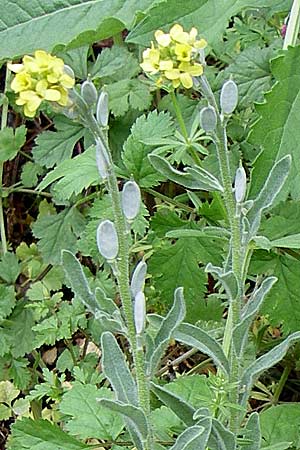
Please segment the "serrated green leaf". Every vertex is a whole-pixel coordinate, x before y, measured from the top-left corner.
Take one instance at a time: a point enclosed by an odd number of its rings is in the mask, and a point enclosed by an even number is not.
[[[115,440],[122,430],[124,425],[122,419],[107,409],[103,409],[97,399],[113,399],[115,395],[107,388],[103,387],[99,389],[95,386],[90,384],[84,385],[75,382],[71,390],[64,394],[59,407],[60,411],[67,416],[66,421],[67,421],[66,428],[72,435],[80,436],[82,439],[91,438]]]
[[[85,223],[83,217],[75,207],[67,208],[57,214],[51,215],[47,215],[37,219],[32,228],[34,236],[39,239],[38,247],[46,263],[56,264],[60,264],[61,258],[61,251],[64,249],[74,251],[76,247],[77,236],[81,234]]]
[[[24,418],[15,422],[12,427],[12,433],[8,442],[8,450],[41,450],[47,448],[47,450],[72,450],[88,449],[89,446],[77,440],[65,432],[58,426],[47,420],[38,419],[37,421],[30,418]]]
[[[248,367],[247,367],[242,376],[241,385],[245,387],[245,393],[241,397],[240,403],[245,406],[248,399],[249,392],[255,379],[257,379],[261,373],[273,366],[277,363],[284,357],[288,350],[290,346],[300,340],[300,332],[295,332],[288,337],[282,342],[260,357]]]
[[[79,124],[63,116],[57,116],[54,120],[56,131],[46,131],[38,136],[36,142],[37,146],[32,151],[35,162],[41,166],[46,166],[48,169],[71,157],[75,145],[84,134],[84,128]]]
[[[11,313],[16,302],[14,286],[5,286],[4,284],[0,284],[0,320],[2,320],[7,317]]]
[[[293,198],[300,199],[300,192],[298,180],[298,176],[300,169],[298,149],[298,116],[294,112],[298,110],[300,101],[297,94],[300,87],[300,77],[297,72],[296,68],[300,60],[300,46],[296,47],[291,47],[280,56],[273,60],[271,66],[272,72],[277,82],[269,93],[266,94],[264,103],[257,106],[257,111],[261,116],[254,126],[251,135],[250,142],[256,145],[261,145],[263,150],[255,161],[252,176],[250,193],[250,197],[257,195],[264,183],[275,161],[288,154],[292,154],[292,165],[287,184],[280,198],[285,198],[290,191]],[[276,109],[276,115],[273,113]]]
[[[205,450],[209,435],[210,429],[207,434],[207,431],[201,426],[196,425],[189,427],[185,430],[178,436],[174,445],[169,450]]]
[[[88,61],[89,45],[83,45],[83,46],[65,51],[64,50],[61,54],[58,52],[57,56],[63,59],[64,63],[72,68],[74,72],[76,78],[83,80],[87,79],[88,75]]]
[[[50,52],[57,45],[64,45],[69,44],[73,47],[92,43],[112,36],[129,27],[137,11],[144,11],[152,4],[154,0],[139,0],[138,2],[130,0],[115,0],[111,2],[104,2],[100,0],[89,0],[88,2],[80,0],[61,0],[58,4],[47,0],[41,5],[38,0],[34,0],[29,4],[24,5],[24,0],[18,0],[13,3],[9,0],[2,0],[1,6],[2,14],[0,25],[0,37],[2,44],[0,54],[0,60],[7,58],[13,58],[27,53],[31,53],[37,49],[37,43],[36,36],[39,36],[38,47]]]
[[[124,145],[124,151],[122,155],[123,161],[128,173],[128,179],[132,175],[141,187],[149,187],[154,186],[164,179],[151,165],[146,156],[152,151],[153,147],[142,143],[143,140],[154,137],[159,139],[160,138],[171,137],[174,133],[174,124],[169,113],[162,112],[158,114],[157,111],[153,111],[146,116],[144,115],[138,118],[133,126],[132,125],[131,133]]]
[[[127,41],[136,43],[146,46],[148,46],[153,38],[154,33],[158,28],[168,32],[170,28],[174,23],[179,23],[188,30],[193,26],[197,27],[201,36],[205,37],[210,45],[221,39],[222,34],[227,26],[229,19],[248,7],[253,7],[257,8],[261,7],[276,6],[276,4],[282,4],[282,0],[228,0],[220,2],[219,0],[198,0],[195,4],[195,0],[167,0],[166,2],[154,3],[153,7],[149,10],[146,17],[140,22],[136,26],[127,37]]]
[[[106,91],[109,96],[109,106],[111,110],[116,117],[124,115],[130,109],[135,109],[140,111],[144,111],[151,105],[152,97],[148,86],[140,81],[139,79],[124,79],[126,80],[121,80],[106,86]]]
[[[191,427],[194,423],[193,416],[196,410],[192,407],[189,403],[179,396],[169,391],[164,387],[155,384],[151,381],[151,391],[167,406],[187,425]]]
[[[102,82],[109,84],[124,79],[129,79],[133,77],[138,73],[140,69],[138,61],[125,47],[114,46],[111,48],[106,48],[101,51],[92,67],[90,71],[90,76],[93,78],[101,78]]]
[[[26,129],[25,124],[15,129],[6,127],[0,130],[0,162],[3,162],[14,159],[20,149],[24,144],[26,140]]]
[[[0,403],[5,403],[9,405],[11,405],[12,401],[18,396],[20,392],[10,381],[6,380],[7,381],[1,381],[0,384]]]
[[[0,276],[6,283],[10,284],[14,284],[20,273],[20,267],[19,265],[17,256],[13,253],[7,252],[2,258],[0,262]]]
[[[30,161],[28,161],[22,166],[21,180],[24,186],[25,187],[29,188],[37,185],[39,175],[43,174],[44,170],[39,164],[34,163]]]
[[[118,400],[134,405],[138,405],[137,388],[129,369],[125,361],[125,357],[113,335],[109,332],[104,332],[101,337],[102,357],[102,365],[105,375],[109,380],[116,394]]]
[[[154,339],[154,350],[151,355],[149,363],[149,374],[153,375],[163,355],[174,332],[179,325],[184,319],[185,315],[185,303],[183,293],[183,289],[179,287],[175,290],[174,297],[174,301],[172,307],[166,317],[162,321],[160,326]]]
[[[29,383],[31,379],[31,375],[29,370],[28,368],[29,362],[27,358],[12,358],[10,362],[9,369],[9,375],[13,382],[16,387],[23,390],[27,388]]]

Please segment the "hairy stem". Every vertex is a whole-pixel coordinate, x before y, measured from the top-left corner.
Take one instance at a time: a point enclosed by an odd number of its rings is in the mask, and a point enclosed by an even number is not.
[[[289,18],[283,45],[283,50],[287,50],[287,49],[289,45],[294,46],[296,45],[298,35],[299,31],[300,21],[300,0],[294,0],[291,10]]]

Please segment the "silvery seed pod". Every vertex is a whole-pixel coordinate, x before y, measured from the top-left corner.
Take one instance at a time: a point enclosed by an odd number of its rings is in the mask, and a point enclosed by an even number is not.
[[[209,105],[209,106],[203,108],[200,112],[200,125],[201,127],[204,131],[209,132],[213,131],[216,127],[217,121],[217,117],[216,113],[215,108]]]
[[[64,67],[64,73],[68,75],[72,78],[75,79],[75,75],[73,70],[70,66],[65,64]]]
[[[117,257],[119,249],[118,237],[114,223],[109,220],[105,220],[100,223],[97,229],[97,243],[98,249],[101,255],[109,261],[113,260]]]
[[[82,83],[81,88],[81,95],[88,105],[91,106],[95,104],[97,100],[98,94],[97,95],[97,90],[93,82],[89,80],[86,80]]]
[[[108,154],[106,149],[102,141],[99,139],[100,140],[96,140],[96,162],[99,173],[102,179],[106,179],[108,175],[108,170],[110,166],[110,163]]]
[[[147,269],[147,265],[144,261],[140,261],[137,265],[133,273],[131,280],[131,285],[130,285],[132,297],[134,298],[137,294],[138,292],[143,291]]]
[[[109,113],[108,96],[107,92],[103,91],[102,90],[97,101],[96,114],[96,118],[102,127],[106,127],[108,123]]]
[[[122,198],[121,200],[123,213],[127,220],[131,221],[138,215],[140,208],[141,200],[141,196],[140,189],[136,182],[132,181],[127,181],[124,185],[122,192]]]
[[[143,292],[139,291],[135,297],[134,304],[134,319],[136,331],[136,334],[139,335],[143,332],[145,327],[146,311],[145,297]]]
[[[234,189],[236,202],[240,203],[244,200],[246,192],[247,182],[246,173],[242,165],[237,169],[235,177]]]
[[[224,84],[221,91],[220,99],[220,103],[221,109],[223,114],[231,114],[235,109],[237,105],[238,101],[238,88],[236,84],[233,80],[229,80],[224,83]]]

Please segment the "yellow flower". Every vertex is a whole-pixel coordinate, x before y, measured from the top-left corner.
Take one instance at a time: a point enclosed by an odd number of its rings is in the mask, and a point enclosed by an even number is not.
[[[193,86],[193,77],[200,76],[203,72],[203,67],[199,61],[199,49],[203,49],[207,44],[204,39],[197,40],[198,31],[194,27],[188,32],[184,31],[182,25],[176,24],[171,28],[169,33],[165,33],[161,30],[155,31],[155,39],[158,44],[151,43],[151,48],[147,48],[143,53],[143,61],[140,65],[144,71],[152,76],[157,75],[156,86],[170,85],[174,88],[178,88],[181,84],[184,88],[189,89]]]
[[[22,64],[8,64],[8,68],[16,74],[11,84],[12,90],[19,95],[15,103],[24,107],[24,114],[29,117],[34,117],[38,108],[43,100],[55,102],[62,106],[66,106],[68,102],[68,90],[74,86],[75,82],[73,77],[66,73],[63,60],[49,54],[43,50],[37,50],[34,54],[34,56],[26,55],[23,57]]]

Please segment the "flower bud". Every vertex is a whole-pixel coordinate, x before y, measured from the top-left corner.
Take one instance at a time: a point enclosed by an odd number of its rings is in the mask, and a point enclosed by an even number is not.
[[[96,103],[98,94],[95,86],[93,82],[89,80],[87,80],[83,82],[81,86],[81,95],[82,97],[89,106],[91,106]]]
[[[113,260],[117,257],[119,249],[118,237],[114,223],[109,220],[105,220],[98,225],[97,232],[97,244],[100,254],[109,261]]]
[[[235,109],[237,105],[238,101],[238,88],[236,84],[233,80],[229,80],[224,83],[224,84],[221,91],[220,99],[220,103],[221,109],[223,114],[231,114]]]
[[[99,139],[100,140],[96,140],[96,162],[99,173],[102,179],[106,179],[108,175],[108,170],[110,166],[110,163],[108,154],[106,149],[102,141]]]
[[[140,261],[137,265],[133,273],[131,280],[131,286],[130,284],[131,289],[131,293],[133,298],[139,293],[137,292],[143,291],[147,269],[147,265],[144,261]]]
[[[122,192],[122,209],[126,219],[130,221],[134,219],[138,215],[140,208],[141,200],[141,196],[140,189],[136,182],[132,181],[127,181],[124,185]]]
[[[102,127],[106,127],[108,123],[109,113],[108,96],[107,92],[103,91],[101,91],[101,92],[98,99],[96,110],[96,116],[97,120],[100,124]]]
[[[203,130],[207,132],[213,131],[216,127],[217,121],[217,117],[215,109],[211,106],[210,105],[208,106],[203,108],[200,112],[200,125]]]
[[[247,182],[246,173],[242,165],[236,171],[234,187],[235,189],[235,196],[236,202],[240,203],[244,200],[246,192]]]
[[[143,292],[139,291],[135,297],[134,306],[134,319],[136,331],[136,334],[139,335],[143,332],[145,327],[146,311],[145,297]]]

